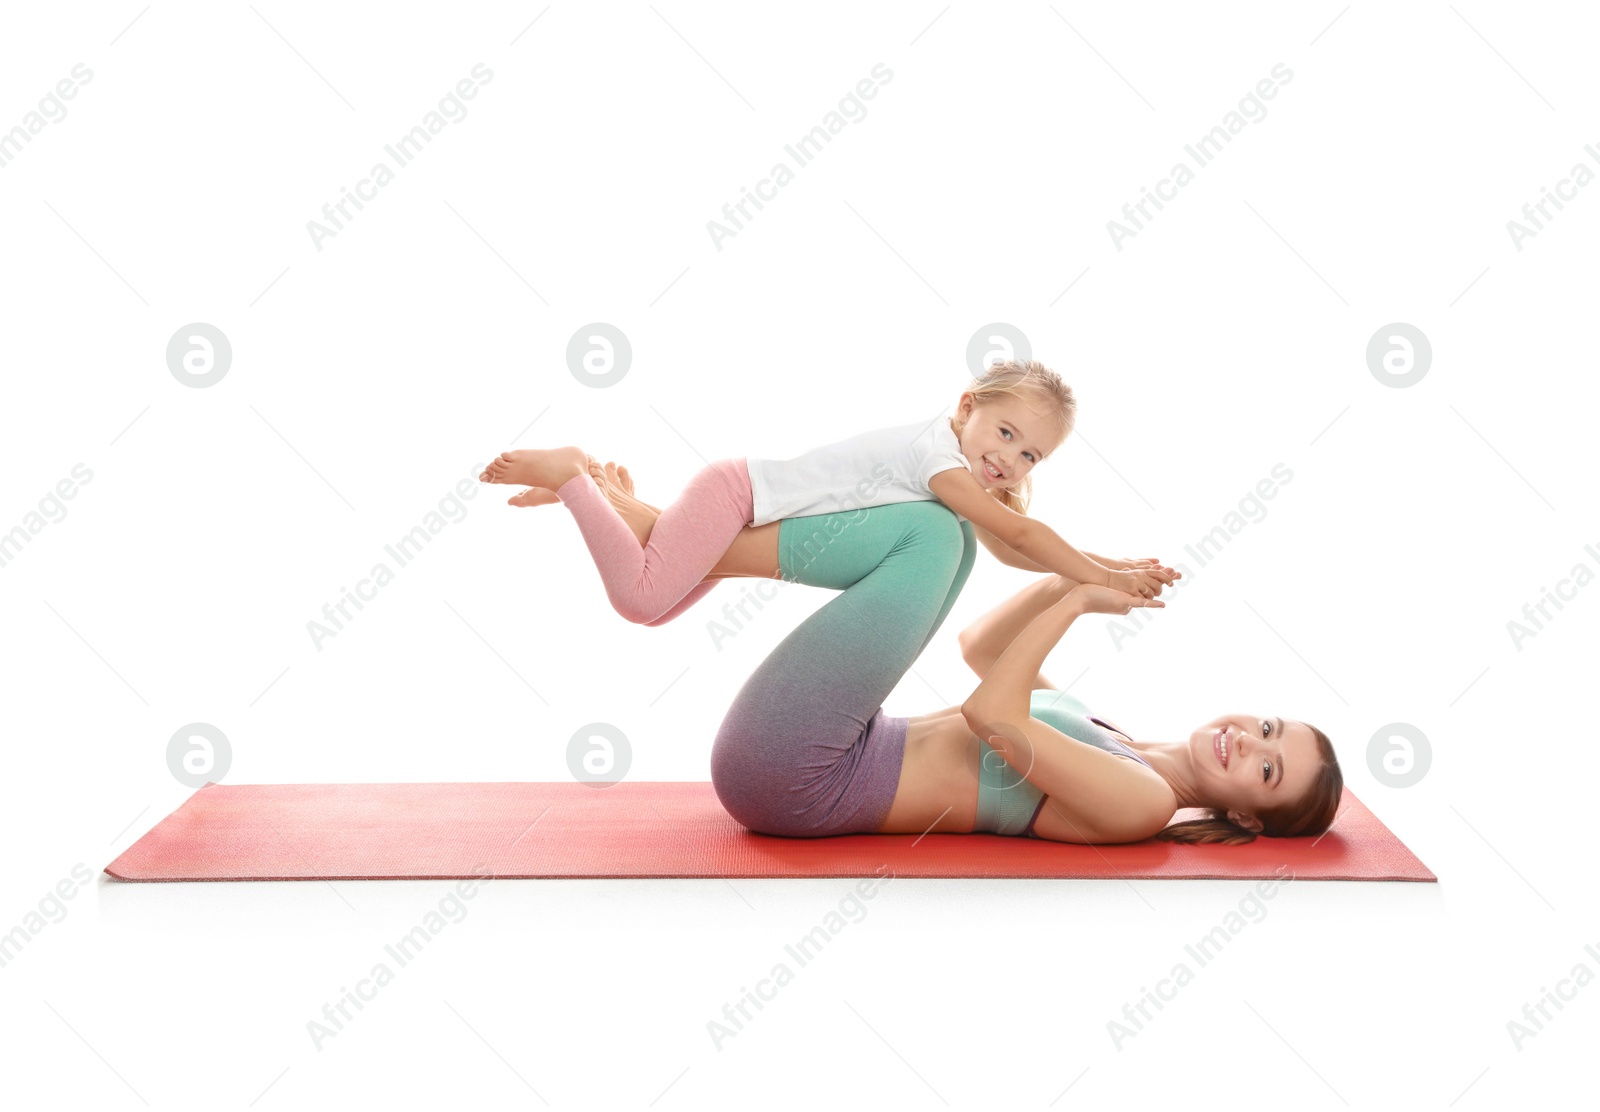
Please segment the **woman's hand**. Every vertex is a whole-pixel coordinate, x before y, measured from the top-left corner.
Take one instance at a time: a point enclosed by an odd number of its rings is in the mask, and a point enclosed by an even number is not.
[[[1166,604],[1158,599],[1142,597],[1102,585],[1079,583],[1068,592],[1063,601],[1070,601],[1083,613],[1127,614],[1131,608],[1140,607],[1164,608]]]

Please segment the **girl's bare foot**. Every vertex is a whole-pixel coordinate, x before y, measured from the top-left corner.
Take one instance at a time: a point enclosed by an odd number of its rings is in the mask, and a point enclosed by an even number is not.
[[[508,499],[508,504],[520,507],[532,507],[556,503],[560,501],[553,490],[537,487],[530,487],[521,493]],[[595,470],[599,465],[593,456],[586,456],[591,475],[595,475]],[[595,476],[598,484],[599,477]]]
[[[626,468],[609,461],[603,465],[593,457],[585,455],[588,471],[592,479],[638,539],[642,548],[646,545],[660,510],[641,501],[633,495],[633,482]],[[559,502],[554,490],[533,486],[508,499],[508,504],[520,507],[531,507]]]
[[[562,448],[518,450],[503,453],[490,463],[480,477],[481,482],[512,484],[545,489],[554,492],[570,479],[586,474],[589,468],[587,456],[577,447],[567,446]]]
[[[633,495],[633,484],[627,470],[609,461],[603,466],[590,457],[590,475],[618,513],[637,537],[642,547],[647,545],[651,531],[662,511],[641,501]]]
[[[779,522],[771,522],[759,527],[747,527],[737,536],[727,552],[706,576],[706,580],[739,577],[779,578],[778,546]],[[663,511],[635,497],[633,480],[626,468],[609,461],[603,467],[590,458],[590,475],[643,545],[647,545],[654,525]]]
[[[609,461],[604,466],[592,456],[586,456],[590,475],[620,514],[627,519],[637,534],[642,529],[647,540],[648,528],[661,513],[659,508],[643,502],[634,495],[634,484],[626,468]],[[508,504],[521,507],[532,507],[556,503],[559,499],[554,491],[539,487],[530,487],[523,492],[508,499]]]
[[[519,494],[513,496],[507,500],[509,505],[521,507],[529,507],[554,503],[559,501],[554,491],[538,487],[530,487]]]
[[[608,483],[616,487],[658,517],[662,513],[661,508],[645,502],[636,495],[633,481],[626,467],[609,461],[601,468],[593,458],[589,456],[591,465],[590,471],[599,483],[602,470]]]
[[[735,540],[729,550],[707,575],[707,580],[735,577],[779,578],[778,543],[780,522],[772,522],[759,527],[746,527]],[[589,475],[638,539],[642,548],[647,545],[655,523],[663,511],[635,497],[632,478],[627,469],[609,461],[603,465],[592,457],[584,456]],[[556,500],[553,491],[535,486],[509,500],[514,505],[541,505]]]

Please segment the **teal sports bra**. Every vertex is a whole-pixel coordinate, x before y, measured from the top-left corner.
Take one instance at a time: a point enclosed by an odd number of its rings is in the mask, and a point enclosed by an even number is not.
[[[972,831],[1034,837],[1033,826],[1048,796],[1024,777],[984,740],[980,739],[979,787],[976,820]],[[1120,757],[1127,757],[1149,766],[1145,758],[1113,734],[1101,720],[1091,717],[1088,706],[1066,692],[1052,689],[1035,689],[1030,696],[1030,715],[1066,735]]]

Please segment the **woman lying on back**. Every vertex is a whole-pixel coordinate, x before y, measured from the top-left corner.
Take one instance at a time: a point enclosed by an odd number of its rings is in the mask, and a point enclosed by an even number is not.
[[[962,653],[982,681],[964,704],[906,718],[884,715],[879,705],[932,635],[972,566],[973,528],[934,503],[788,520],[795,541],[780,547],[777,522],[744,529],[706,579],[782,576],[771,553],[793,550],[807,527],[838,536],[812,568],[843,593],[783,642],[748,681],[724,723],[713,751],[713,781],[729,813],[752,830],[795,837],[861,833],[988,832],[1080,843],[1134,842],[1153,837],[1168,841],[1237,844],[1265,836],[1316,836],[1329,829],[1342,796],[1342,776],[1333,747],[1324,733],[1305,722],[1244,714],[1220,715],[1180,741],[1136,741],[1044,678],[1039,667],[1073,621],[1086,612],[1118,614],[1163,603],[1048,573],[969,626],[960,636]],[[644,546],[661,511],[635,497],[628,469],[591,461],[591,475]],[[895,568],[916,552],[944,556],[940,582],[924,567]],[[1181,808],[1210,808],[1210,817],[1168,825]],[[882,599],[862,597],[890,576],[897,584]],[[868,674],[877,686],[847,687]],[[878,549],[893,555],[880,566]]]

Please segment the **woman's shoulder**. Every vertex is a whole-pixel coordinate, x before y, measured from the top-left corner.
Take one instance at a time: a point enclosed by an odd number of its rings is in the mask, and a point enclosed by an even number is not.
[[[1152,769],[1138,762],[1118,759],[1108,763],[1089,799],[1077,807],[1070,797],[1051,797],[1055,802],[1042,810],[1034,830],[1041,837],[1066,842],[1129,843],[1142,841],[1153,836],[1168,825],[1176,811],[1176,799],[1166,781]],[[1085,839],[1085,830],[1095,832]]]
[[[1128,783],[1138,785],[1128,792],[1127,824],[1125,829],[1131,840],[1141,840],[1152,836],[1169,824],[1177,810],[1178,800],[1169,783],[1148,764],[1136,759],[1122,759],[1117,762],[1129,779]]]
[[[1116,754],[1124,781],[1131,789],[1126,801],[1133,825],[1153,824],[1152,834],[1167,825],[1177,810],[1177,799],[1166,779],[1151,766],[1131,737],[1081,701],[1063,691],[1052,689],[1035,689],[1030,700],[1032,710],[1045,712],[1041,720],[1058,727],[1067,725],[1069,736],[1089,737],[1097,730],[1109,735],[1129,752]]]

